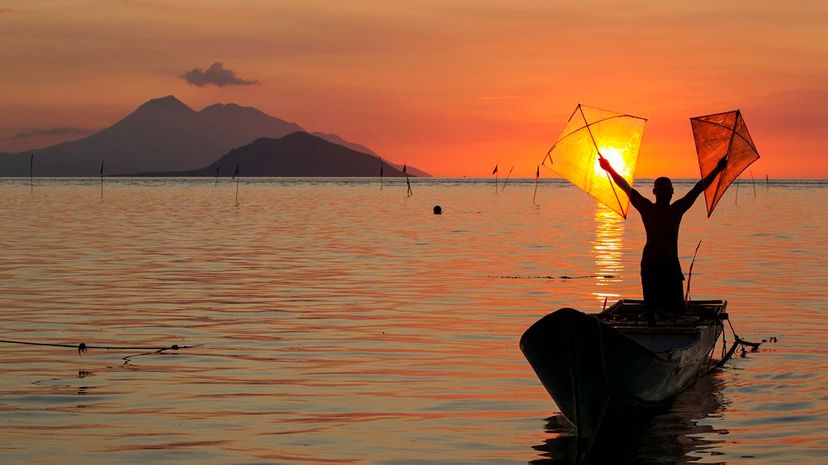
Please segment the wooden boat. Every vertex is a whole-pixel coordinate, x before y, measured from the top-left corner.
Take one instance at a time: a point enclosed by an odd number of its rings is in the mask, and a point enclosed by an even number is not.
[[[642,300],[620,300],[599,314],[586,314],[570,308],[563,308],[537,321],[521,337],[520,348],[563,414],[576,428],[578,438],[595,438],[598,433],[652,408],[667,404],[713,365],[711,359],[717,341],[722,331],[727,303],[721,300],[691,300],[684,314],[660,314],[656,323],[649,322]]]

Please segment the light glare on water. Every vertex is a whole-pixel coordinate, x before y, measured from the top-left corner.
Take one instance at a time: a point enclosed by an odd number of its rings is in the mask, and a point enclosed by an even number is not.
[[[455,464],[566,463],[569,432],[558,425],[557,409],[516,347],[522,331],[543,315],[565,305],[597,313],[605,300],[639,296],[638,262],[645,234],[635,211],[625,221],[564,182],[541,184],[537,208],[531,204],[533,184],[513,180],[497,195],[491,182],[415,180],[413,197],[406,199],[404,183],[386,181],[383,191],[374,180],[243,180],[237,208],[232,184],[210,180],[107,180],[102,200],[96,180],[38,180],[32,193],[26,180],[0,180],[0,198],[6,207],[0,227],[0,339],[77,344],[144,346],[200,345],[191,349],[121,360],[138,352],[91,351],[81,357],[71,349],[0,344],[0,463],[180,464]],[[618,463],[815,463],[828,453],[826,317],[826,182],[761,184],[756,195],[744,187],[737,202],[730,191],[708,221],[701,200],[685,217],[679,245],[685,274],[697,242],[702,241],[692,280],[694,298],[725,298],[738,335],[754,341],[776,335],[780,341],[736,361],[677,400],[670,411],[657,417],[628,456],[618,456]],[[434,204],[443,206],[444,215],[431,214]],[[687,192],[690,184],[677,184],[676,193]]]

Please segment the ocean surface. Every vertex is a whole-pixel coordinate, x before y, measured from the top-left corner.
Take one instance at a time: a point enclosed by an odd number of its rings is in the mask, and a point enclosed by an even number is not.
[[[621,297],[640,297],[638,263],[645,236],[639,217],[633,210],[626,221],[562,181],[542,181],[534,206],[532,180],[511,180],[499,193],[491,180],[412,179],[413,196],[406,197],[404,182],[357,179],[243,179],[238,187],[227,179],[107,179],[102,190],[99,179],[0,179],[0,340],[69,345],[60,347],[0,343],[0,463],[7,464],[480,464],[571,463],[573,434],[517,347],[522,331],[542,316],[566,305],[592,313]],[[726,299],[735,331],[744,339],[763,343],[758,351],[741,355],[679,397],[670,409],[654,417],[634,439],[609,452],[615,464],[828,464],[828,181],[744,181],[731,188],[708,220],[702,198],[684,218],[679,247],[685,275],[697,244],[701,241],[691,280],[693,298]],[[78,344],[125,348],[75,350]],[[687,181],[676,185],[678,195],[690,189]],[[431,214],[436,203],[445,209],[441,216]],[[154,353],[175,343],[183,348]]]

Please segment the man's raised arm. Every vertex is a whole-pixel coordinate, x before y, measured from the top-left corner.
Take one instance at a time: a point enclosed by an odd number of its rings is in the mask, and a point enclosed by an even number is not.
[[[699,195],[707,189],[713,182],[719,173],[724,170],[728,162],[726,156],[720,159],[716,167],[705,177],[698,182],[696,184],[686,195],[674,203],[677,207],[681,208],[685,211],[691,207]]]
[[[728,162],[726,156],[720,159],[716,167],[704,178],[697,183],[697,186],[700,186],[701,191],[703,191],[709,187],[712,183],[718,174],[726,167]]]

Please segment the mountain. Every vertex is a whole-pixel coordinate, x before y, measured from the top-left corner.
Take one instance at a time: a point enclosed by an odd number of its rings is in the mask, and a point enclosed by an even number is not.
[[[148,101],[112,126],[84,138],[41,149],[12,154],[0,154],[0,176],[29,176],[29,155],[34,154],[33,172],[35,176],[97,176],[102,162],[107,175],[126,175],[145,172],[183,171],[196,169],[213,162],[233,148],[242,146],[260,138],[279,138],[297,131],[305,131],[299,125],[270,116],[254,108],[230,104],[214,104],[196,112],[172,95]],[[351,144],[335,135],[326,133],[326,137]]]
[[[327,133],[316,132],[312,132],[311,134],[318,137],[333,143],[344,146],[358,152],[365,153],[379,157],[381,156],[364,145],[356,143],[352,143],[335,134]]]
[[[0,176],[27,176],[29,172],[29,154],[34,154],[34,175],[39,176],[97,176],[102,160],[106,174],[127,174],[144,171],[192,169],[210,162],[233,147],[245,144],[261,136],[278,137],[303,129],[298,125],[265,115],[257,110],[236,105],[213,105],[200,111],[195,111],[174,97],[169,96],[148,101],[114,125],[80,140],[62,143],[51,147],[0,158]]]
[[[276,139],[261,138],[248,145],[232,150],[217,161],[198,170],[160,173],[146,173],[147,176],[215,176],[217,171],[224,176],[231,176],[238,165],[242,176],[267,177],[375,177],[379,175],[380,160],[376,155],[360,152],[309,133],[301,131]],[[401,171],[383,161],[383,175],[389,177],[398,177],[403,176]]]
[[[368,148],[360,144],[349,142],[343,139],[339,136],[335,134],[329,134],[317,132],[313,132],[312,134],[334,143],[350,148],[356,151],[373,155],[378,157],[382,157],[380,155]],[[407,169],[408,174],[417,177],[430,177],[432,176],[428,173],[413,167],[408,166]],[[388,162],[389,165],[400,171],[403,169],[403,166],[395,163]]]

